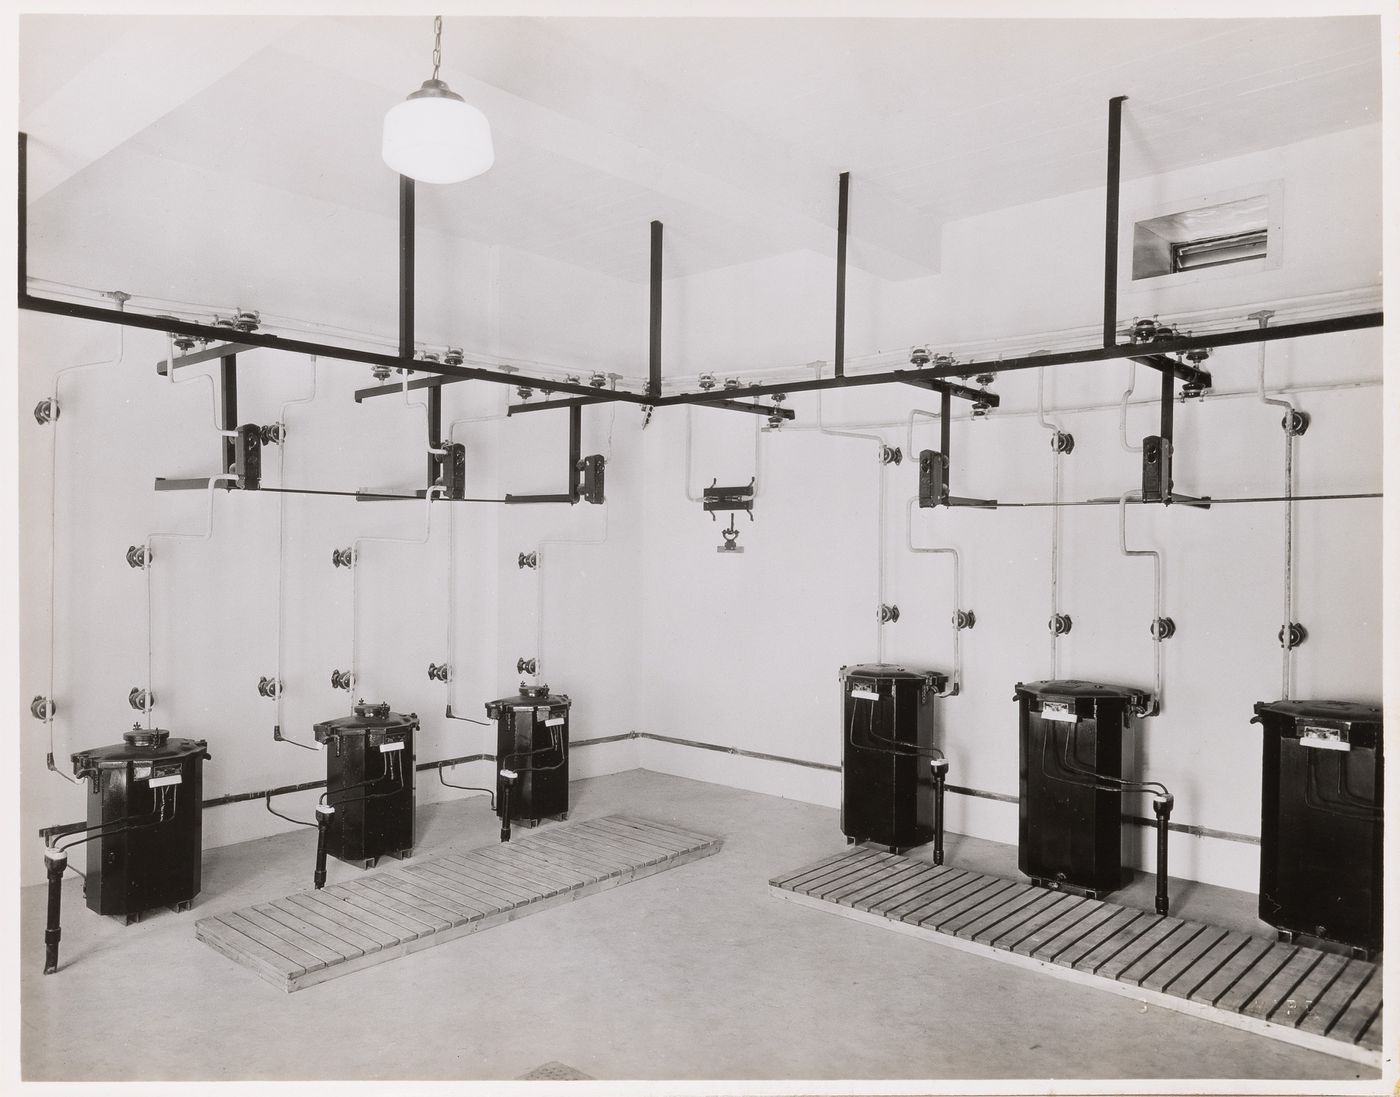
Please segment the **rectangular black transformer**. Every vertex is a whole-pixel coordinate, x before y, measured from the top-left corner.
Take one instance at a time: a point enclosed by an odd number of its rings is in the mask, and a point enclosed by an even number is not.
[[[898,852],[930,842],[934,834],[933,780],[929,764],[934,752],[934,695],[946,688],[947,676],[933,672],[915,671],[886,663],[841,667],[842,695],[841,725],[843,746],[841,827],[850,842],[872,841]]]
[[[88,908],[96,913],[124,918],[127,924],[138,921],[144,911],[164,905],[178,911],[187,910],[201,889],[202,763],[208,757],[206,741],[172,738],[166,729],[145,729],[137,726],[124,734],[124,743],[72,754],[75,776],[88,780],[87,819],[89,829],[102,827],[101,836],[87,843],[85,895]]]
[[[1053,680],[1016,684],[1015,697],[1019,704],[1019,869],[1036,885],[1097,898],[1121,887],[1126,881],[1121,854],[1122,790],[1110,787],[1123,776],[1123,735],[1131,715],[1146,703],[1146,694],[1131,689],[1072,680]]]
[[[510,820],[533,826],[545,818],[567,819],[569,807],[569,719],[571,700],[567,695],[552,695],[547,685],[529,686],[522,683],[518,695],[487,702],[486,713],[497,725],[497,815],[508,798],[504,795],[505,782],[498,771],[508,769],[517,774],[509,795]]]
[[[415,840],[414,798],[415,778],[414,732],[419,728],[416,715],[391,712],[387,703],[369,704],[358,702],[351,716],[314,724],[315,739],[325,745],[327,775],[326,802],[335,809],[326,836],[326,853],[361,868],[373,867],[381,856],[391,854],[402,859],[411,856]]]
[[[1327,700],[1257,702],[1253,721],[1263,725],[1262,799],[1259,916],[1288,939],[1299,933],[1341,944],[1369,957],[1382,945],[1383,744],[1381,707]]]

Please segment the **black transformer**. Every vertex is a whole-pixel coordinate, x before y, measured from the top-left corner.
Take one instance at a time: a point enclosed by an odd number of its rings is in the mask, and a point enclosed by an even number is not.
[[[548,685],[521,684],[518,695],[492,700],[485,705],[488,718],[496,722],[497,812],[502,821],[502,837],[506,839],[511,821],[533,826],[545,818],[566,818],[569,808],[569,724],[571,701],[567,695],[550,693]]]
[[[334,811],[325,833],[325,853],[363,868],[371,867],[386,853],[402,858],[411,856],[415,840],[413,736],[419,725],[416,714],[391,713],[388,703],[367,703],[362,700],[355,704],[352,715],[314,724],[315,739],[325,745],[327,774],[325,801]]]

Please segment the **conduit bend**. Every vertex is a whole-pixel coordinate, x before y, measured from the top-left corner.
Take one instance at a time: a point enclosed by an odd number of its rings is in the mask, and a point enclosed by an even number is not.
[[[81,783],[54,765],[55,748],[56,684],[55,661],[57,621],[56,616],[56,515],[57,459],[61,413],[60,390],[62,380],[71,373],[103,366],[120,367],[125,359],[125,326],[118,325],[116,357],[68,366],[55,372],[50,398],[50,425],[53,432],[51,446],[49,508],[50,529],[49,548],[49,638],[48,683],[44,697],[43,720],[48,734],[49,746],[46,762],[47,768],[72,784]],[[126,298],[124,294],[117,294],[118,310],[124,310]]]
[[[1163,689],[1163,642],[1167,638],[1162,631],[1163,613],[1163,587],[1161,553],[1156,550],[1129,549],[1126,540],[1126,506],[1129,499],[1141,497],[1141,490],[1129,490],[1121,494],[1119,501],[1119,547],[1124,557],[1151,557],[1153,565],[1153,582],[1154,598],[1153,621],[1151,632],[1154,648],[1154,689],[1148,710],[1143,715],[1154,716],[1160,714]]]
[[[154,560],[153,545],[158,540],[186,540],[205,542],[211,538],[213,529],[213,504],[215,491],[221,484],[235,482],[237,478],[232,474],[221,474],[210,479],[206,488],[206,520],[203,533],[165,532],[149,534],[144,542],[146,586],[147,660],[145,703],[142,709],[148,730],[151,726],[151,714],[153,691],[153,588],[151,578]]]
[[[1295,432],[1292,425],[1299,413],[1295,405],[1287,399],[1267,396],[1265,384],[1266,351],[1267,343],[1262,342],[1257,345],[1257,396],[1263,404],[1285,409],[1284,430],[1284,507],[1282,606],[1283,610],[1282,635],[1281,698],[1286,701],[1291,698],[1294,643],[1290,634],[1293,626],[1293,556],[1295,504],[1292,500],[1294,493],[1294,442]],[[1264,309],[1251,315],[1262,329],[1268,325],[1273,310]]]
[[[215,432],[222,437],[238,437],[238,431],[225,429],[220,420],[214,381],[212,374],[203,371],[189,375],[182,379],[175,378],[177,360],[174,333],[167,333],[168,353],[166,375],[168,385],[172,386],[202,380],[207,381],[212,421]]]
[[[315,751],[321,749],[321,745],[304,743],[285,735],[283,713],[283,661],[285,618],[285,514],[287,494],[278,494],[278,551],[277,616],[274,689],[276,738],[301,748]],[[312,355],[308,359],[311,367],[311,387],[307,395],[283,403],[278,414],[278,488],[285,487],[285,458],[288,441],[286,416],[288,407],[312,403],[317,395],[318,365],[316,356]]]
[[[1131,453],[1141,453],[1143,448],[1141,444],[1129,444],[1127,430],[1127,412],[1130,400],[1135,388],[1136,362],[1128,358],[1128,384],[1122,396],[1119,408],[1119,427],[1120,443],[1124,451]]]
[[[355,539],[352,545],[351,571],[352,575],[352,638],[350,708],[353,715],[355,692],[360,686],[358,633],[359,629],[359,577],[361,562],[361,545],[368,543],[427,544],[431,533],[432,503],[436,495],[441,495],[444,489],[438,484],[427,489],[424,499],[424,531],[422,537],[412,538],[366,536]]]
[[[955,696],[960,693],[961,681],[961,668],[959,615],[962,611],[960,554],[957,549],[949,547],[922,547],[914,545],[913,534],[913,518],[918,496],[909,498],[906,510],[907,518],[907,538],[909,551],[916,553],[943,554],[951,556],[953,564],[953,614],[951,619],[953,643],[953,664],[949,684],[941,696]]]
[[[823,391],[818,388],[816,392],[817,412],[817,431],[824,435],[873,441],[876,445],[877,511],[876,527],[877,533],[876,621],[876,663],[884,663],[884,619],[881,610],[885,603],[886,575],[885,571],[886,537],[885,521],[886,495],[884,451],[887,447],[882,435],[830,428],[825,425]],[[813,368],[819,380],[825,363],[817,363]]]

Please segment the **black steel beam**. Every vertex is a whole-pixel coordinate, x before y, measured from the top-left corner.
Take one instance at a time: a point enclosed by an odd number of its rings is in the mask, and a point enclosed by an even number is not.
[[[727,399],[885,384],[921,378],[936,379],[959,377],[971,369],[996,374],[1044,367],[1118,360],[1142,354],[1140,350],[1129,343],[1116,346],[1032,355],[918,370],[902,369],[808,380],[743,386],[718,392],[675,393],[656,400],[658,406],[712,403]],[[1161,340],[1154,344],[1161,351],[1173,353],[1195,349],[1250,344],[1378,327],[1383,324],[1383,312],[1376,311],[1261,328],[1257,327],[1202,336],[1184,336]]]
[[[442,418],[441,386],[434,386],[429,388],[427,399],[427,421],[428,445],[430,450],[441,448]],[[430,489],[437,481],[442,471],[443,457],[430,451],[427,455],[427,485]]]
[[[981,401],[991,407],[1000,407],[1000,395],[983,390],[939,380],[912,376],[901,379],[903,383],[927,389],[939,393],[946,393],[971,402]]]
[[[1160,436],[1168,447],[1173,447],[1174,439],[1174,419],[1175,399],[1174,378],[1171,372],[1163,370],[1160,375],[1160,419],[1159,430]]]
[[[1108,349],[1116,344],[1120,188],[1121,174],[1121,127],[1122,105],[1127,96],[1115,96],[1109,102],[1107,153],[1107,186],[1105,216],[1103,315],[1103,346]]]
[[[661,392],[662,318],[662,287],[663,261],[662,252],[663,226],[660,221],[653,220],[650,225],[650,295],[649,318],[649,368],[648,395],[653,398],[658,397]]]
[[[568,408],[580,407],[592,404],[610,402],[612,396],[600,396],[593,397],[571,398],[529,403],[510,404],[507,408],[507,417],[519,414]]]
[[[234,355],[255,349],[253,345],[233,342],[226,342],[174,357],[173,362],[175,369],[201,364],[218,359],[228,355]],[[157,362],[156,368],[158,375],[165,376],[170,370],[170,360],[164,359]]]
[[[580,479],[582,455],[581,450],[581,407],[574,405],[568,409],[569,415],[569,491],[570,501],[576,503],[580,497]]]
[[[571,494],[555,494],[515,495],[507,494],[504,500],[505,504],[528,504],[561,503],[575,504],[578,500]]]
[[[27,133],[19,132],[18,136],[17,227],[17,291],[19,307],[24,307],[27,290]]]
[[[220,418],[222,429],[229,432],[238,428],[237,367],[237,356],[229,352],[220,357],[220,375],[219,379],[220,401]],[[219,470],[226,473],[233,470],[237,454],[237,439],[225,435],[221,438],[222,462]],[[235,485],[229,484],[230,489]]]
[[[415,322],[415,187],[413,178],[401,175],[399,181],[399,301],[398,306],[400,359],[413,358]]]
[[[940,409],[940,440],[941,452],[948,463],[948,479],[951,484],[950,446],[951,440],[951,391],[944,390],[941,396]],[[911,460],[914,455],[910,454]]]
[[[837,378],[844,376],[845,325],[846,307],[846,278],[848,223],[849,172],[842,172],[839,177],[838,190],[838,215],[837,240],[834,365],[834,374]]]
[[[386,383],[354,391],[354,399],[358,404],[367,398],[399,394],[403,394],[405,386],[401,381],[393,384]],[[440,387],[444,385],[463,382],[472,378],[431,375],[409,381],[406,386],[408,390]]]
[[[1160,372],[1165,372],[1186,383],[1205,389],[1211,387],[1212,379],[1210,372],[1164,354],[1131,355],[1131,360]]]

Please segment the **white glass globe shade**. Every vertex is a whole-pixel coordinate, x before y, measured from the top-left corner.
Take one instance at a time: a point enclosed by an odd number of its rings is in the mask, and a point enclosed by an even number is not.
[[[411,97],[387,111],[384,122],[382,152],[385,164],[399,173],[425,183],[443,184],[463,181],[479,175],[491,168],[495,160],[489,121],[482,112],[454,95],[422,95]]]

